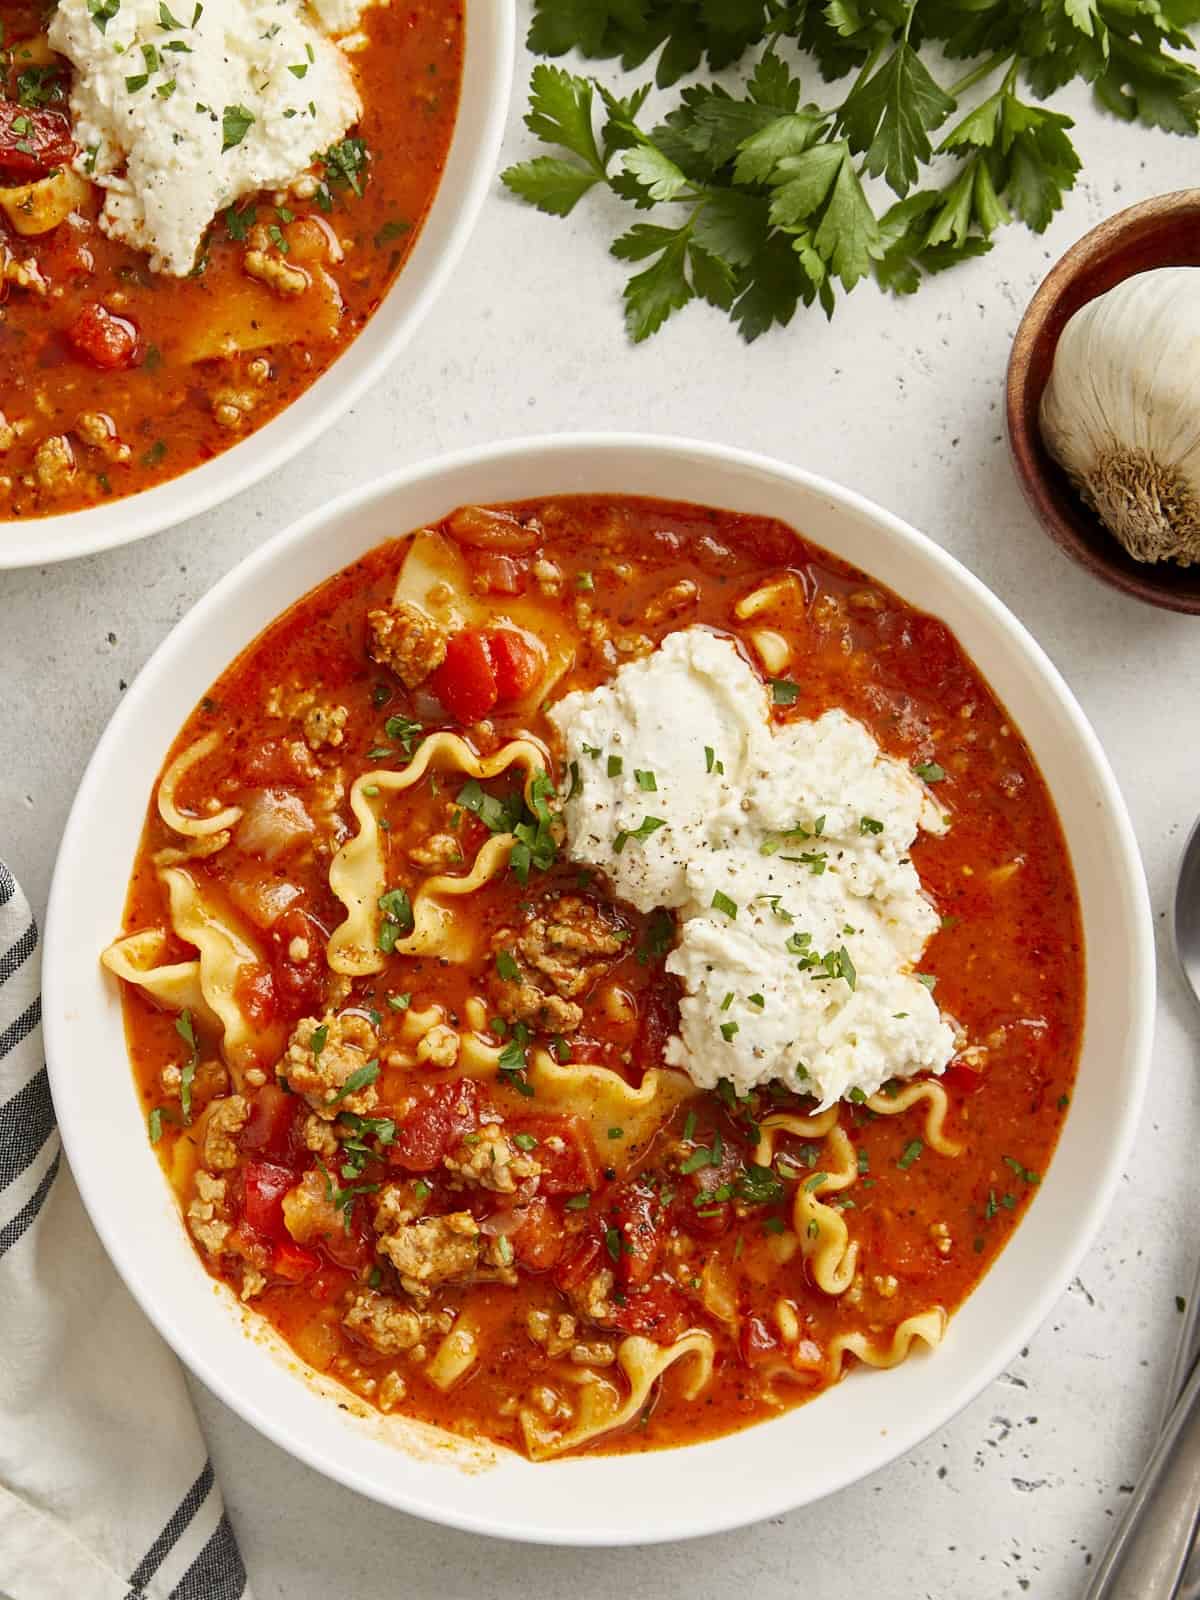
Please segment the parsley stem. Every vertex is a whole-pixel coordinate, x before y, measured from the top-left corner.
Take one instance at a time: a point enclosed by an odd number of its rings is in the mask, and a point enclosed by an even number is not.
[[[952,98],[956,99],[977,83],[990,75],[999,67],[1012,59],[1012,64],[1009,76],[1005,81],[1005,87],[1009,87],[1009,79],[1015,75],[1019,63],[1007,52],[997,52],[944,91]]]

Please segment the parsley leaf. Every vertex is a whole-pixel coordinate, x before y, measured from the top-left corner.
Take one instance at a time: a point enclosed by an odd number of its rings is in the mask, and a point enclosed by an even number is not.
[[[800,304],[833,313],[838,297],[869,276],[888,293],[911,295],[927,276],[989,251],[997,228],[1014,219],[1040,233],[1060,208],[1080,169],[1068,116],[1018,98],[1018,82],[1042,101],[1076,79],[1088,84],[1101,107],[1119,119],[1192,136],[1200,130],[1200,71],[1188,57],[1200,11],[1186,0],[1049,0],[1009,6],[981,0],[830,0],[814,6],[777,0],[535,0],[528,45],[536,54],[618,61],[627,72],[653,62],[654,81],[664,89],[704,67],[716,71],[744,61],[739,82],[687,82],[656,127],[640,121],[651,83],[621,92],[594,78],[540,62],[533,70],[527,128],[549,149],[501,175],[510,192],[550,214],[566,216],[593,190],[604,189],[640,214],[611,245],[612,257],[633,267],[624,291],[626,329],[635,343],[647,339],[694,299],[725,312],[747,342],[791,322]],[[849,79],[818,103],[801,100],[801,79],[789,64],[794,46],[803,58],[804,83]],[[973,108],[968,95],[982,84],[985,98]],[[938,148],[932,137],[957,116]]]
[[[244,106],[236,104],[224,108],[222,120],[222,155],[241,144],[255,119],[254,114]]]

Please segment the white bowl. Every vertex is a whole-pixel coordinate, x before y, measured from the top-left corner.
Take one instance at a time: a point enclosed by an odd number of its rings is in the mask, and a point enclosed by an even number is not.
[[[44,968],[46,1042],[54,1097],[71,1166],[101,1239],[142,1307],[193,1370],[237,1412],[302,1461],[387,1504],[462,1528],[531,1541],[589,1544],[641,1543],[715,1532],[785,1511],[843,1487],[905,1452],[972,1399],[1032,1335],[1072,1276],[1107,1209],[1133,1136],[1148,1068],[1154,995],[1152,918],[1128,815],[1098,741],[1056,669],[1018,621],[975,577],[922,535],[859,496],[805,472],[745,453],[684,441],[613,435],[536,439],[473,450],[391,476],[314,513],[254,553],[210,592],[167,638],[123,700],[84,777],[65,834],[51,893]],[[462,1446],[422,1447],[411,1426],[355,1419],[298,1375],[266,1338],[248,1338],[228,1292],[214,1287],[192,1249],[148,1141],[126,1056],[117,993],[98,965],[98,953],[120,927],[126,884],[150,790],[169,742],[210,682],[267,624],[305,591],[383,540],[442,516],[455,505],[587,491],[679,498],[781,519],[947,622],[1008,708],[1033,750],[1063,818],[1080,890],[1090,972],[1081,1073],[1058,1151],[1024,1221],[1000,1258],[954,1319],[942,1348],[889,1372],[858,1371],[810,1404],[743,1432],[677,1451],[532,1465],[506,1452],[487,1471],[464,1471]]]
[[[380,376],[416,331],[463,251],[490,186],[496,181],[498,156],[511,95],[516,29],[514,0],[470,0],[466,8],[464,61],[459,109],[442,178],[416,242],[400,274],[363,330],[315,383],[277,416],[216,458],[142,493],[62,515],[7,522],[0,515],[0,569],[48,564],[133,542],[200,514],[236,495],[298,455],[357,401]]]

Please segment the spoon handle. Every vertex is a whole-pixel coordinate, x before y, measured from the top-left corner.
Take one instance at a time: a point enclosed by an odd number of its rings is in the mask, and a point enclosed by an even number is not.
[[[1200,1513],[1200,1368],[1192,1375],[1139,1480],[1124,1517],[1087,1590],[1086,1600],[1171,1600],[1184,1571]]]
[[[1164,1404],[1159,1431],[1166,1427],[1172,1411],[1181,1397],[1200,1355],[1200,1260],[1198,1260],[1191,1292],[1185,1306],[1173,1362],[1164,1394]]]

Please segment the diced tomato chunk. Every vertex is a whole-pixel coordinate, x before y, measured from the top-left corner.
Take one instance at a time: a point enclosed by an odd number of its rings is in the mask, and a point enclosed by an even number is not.
[[[449,1082],[420,1086],[421,1100],[398,1127],[395,1142],[386,1150],[389,1163],[411,1172],[431,1172],[466,1134],[475,1131],[479,1124],[478,1087],[473,1079],[458,1079]]]
[[[942,1074],[942,1082],[959,1095],[966,1096],[975,1094],[984,1086],[985,1075],[961,1061],[955,1061]]]
[[[679,1003],[681,992],[680,979],[664,972],[645,992],[640,1003],[637,1032],[633,1046],[633,1061],[642,1072],[663,1066],[666,1041],[679,1030]]]
[[[626,1294],[623,1305],[618,1300],[613,1321],[620,1332],[642,1334],[662,1343],[670,1342],[681,1334],[691,1318],[688,1302],[667,1280],[659,1278],[642,1290]]]
[[[547,1196],[579,1193],[597,1188],[599,1165],[589,1131],[583,1118],[575,1114],[513,1117],[508,1124],[509,1135],[526,1133],[538,1141],[531,1153],[543,1168],[538,1191]]]
[[[276,993],[288,1016],[322,1008],[327,972],[325,952],[328,936],[317,920],[299,906],[292,906],[279,918],[271,932],[271,939],[275,948],[274,977]]]
[[[83,307],[68,331],[67,338],[79,354],[97,368],[103,370],[126,369],[134,365],[138,354],[139,336],[135,326],[129,319],[113,315],[100,303],[89,303]]]
[[[646,1185],[632,1182],[623,1184],[614,1192],[611,1202],[612,1224],[617,1232],[620,1252],[616,1267],[617,1280],[625,1290],[640,1289],[648,1283],[658,1269],[666,1242],[668,1217],[656,1193]]]
[[[323,1247],[335,1263],[345,1269],[356,1270],[367,1262],[370,1255],[367,1235],[368,1225],[364,1202],[360,1196],[352,1203],[350,1231],[340,1228],[322,1239]]]
[[[526,572],[522,563],[510,556],[492,551],[481,551],[475,558],[472,564],[477,576],[488,592],[514,596],[523,592],[526,586]]]
[[[272,974],[265,966],[255,964],[241,967],[234,985],[234,997],[240,1009],[253,1029],[260,1032],[270,1026],[277,1016],[277,999]]]
[[[300,1282],[320,1268],[322,1258],[315,1252],[304,1248],[286,1238],[276,1245],[272,1258],[271,1269],[274,1275],[292,1282]]]
[[[302,1103],[296,1096],[288,1095],[278,1084],[268,1083],[259,1090],[253,1101],[249,1118],[238,1139],[240,1149],[261,1152],[265,1158],[275,1161],[283,1161],[289,1158],[293,1131]]]
[[[310,1298],[322,1303],[327,1303],[341,1299],[353,1281],[352,1275],[343,1269],[323,1263],[315,1277],[308,1283],[306,1292]]]
[[[499,695],[492,663],[483,635],[475,630],[464,630],[449,638],[444,661],[429,680],[429,686],[452,718],[463,724],[475,723],[496,705]]]
[[[512,1238],[515,1256],[520,1266],[529,1271],[538,1272],[547,1271],[556,1266],[563,1252],[564,1242],[560,1222],[545,1201],[536,1196],[524,1209],[524,1221]]]
[[[296,1183],[295,1175],[290,1169],[272,1162],[252,1160],[247,1162],[243,1172],[243,1217],[247,1226],[263,1237],[283,1241],[286,1232],[282,1208],[283,1197]]]
[[[589,1232],[561,1262],[554,1276],[557,1287],[564,1292],[577,1288],[595,1271],[600,1267],[604,1253],[604,1248],[601,1238],[593,1232]]]
[[[529,692],[542,674],[544,659],[537,649],[521,634],[511,629],[499,628],[489,631],[485,637],[487,650],[493,670],[499,701],[507,701],[520,698]]]
[[[42,109],[30,109],[10,100],[0,100],[0,172],[19,178],[39,178],[57,166],[67,165],[73,158],[75,148],[68,119],[60,112]]]
[[[674,1211],[676,1220],[693,1236],[707,1238],[718,1237],[727,1231],[733,1220],[731,1189],[743,1157],[735,1144],[727,1140],[723,1143],[718,1165],[704,1165],[694,1172],[683,1176],[676,1193]]]

